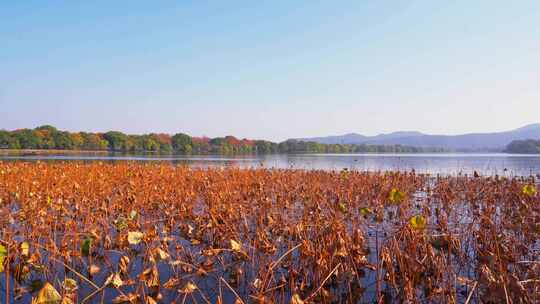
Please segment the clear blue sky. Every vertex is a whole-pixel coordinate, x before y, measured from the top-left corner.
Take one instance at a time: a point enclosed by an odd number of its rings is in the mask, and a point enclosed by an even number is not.
[[[540,1],[241,1],[3,1],[0,5],[0,130],[52,124],[61,129],[98,131],[117,130],[129,133],[160,132],[185,132],[195,136],[221,136],[230,134],[242,137],[282,140],[291,137],[303,137],[357,132],[368,135],[399,130],[417,130],[425,132],[453,134],[466,132],[507,130],[540,121]]]

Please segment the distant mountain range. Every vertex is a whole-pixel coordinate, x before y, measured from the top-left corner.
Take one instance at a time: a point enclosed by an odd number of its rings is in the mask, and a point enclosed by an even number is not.
[[[442,148],[454,151],[503,151],[508,144],[515,140],[532,139],[540,139],[540,123],[528,125],[524,127],[509,131],[492,133],[473,133],[458,135],[432,135],[414,131],[403,131],[373,136],[365,136],[360,134],[352,133],[339,136],[334,136],[307,138],[301,138],[296,140],[307,141],[312,141],[325,144],[363,144],[386,145],[402,145],[420,147],[433,147]]]

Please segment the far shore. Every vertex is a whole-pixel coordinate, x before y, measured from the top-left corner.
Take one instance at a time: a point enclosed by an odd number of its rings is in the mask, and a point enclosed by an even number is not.
[[[52,149],[0,149],[0,154],[4,155],[9,154],[17,154],[15,155],[24,154],[37,155],[58,154],[78,154],[82,153],[93,154],[107,154],[111,152],[106,150],[74,150]]]
[[[101,150],[79,150],[57,149],[10,149],[0,148],[0,155],[23,155],[27,156],[36,155],[67,154],[91,154],[102,155],[111,154],[144,155],[148,154],[155,155],[254,155],[257,153],[235,153],[227,154],[205,153],[193,153],[187,154],[167,152],[147,151],[123,151]],[[360,153],[313,153],[307,152],[285,153],[269,153],[272,154],[301,154],[314,155],[318,154],[325,155],[355,154],[360,155],[368,155],[372,154],[381,155],[404,155],[441,154],[506,154],[511,155],[515,153],[510,153],[503,151],[448,151],[442,152],[417,152],[416,153],[410,152],[397,153],[387,152],[388,153],[381,152],[377,153],[377,152],[372,153],[368,152]],[[522,154],[525,155],[535,155],[533,154]],[[517,153],[514,155],[522,155]]]

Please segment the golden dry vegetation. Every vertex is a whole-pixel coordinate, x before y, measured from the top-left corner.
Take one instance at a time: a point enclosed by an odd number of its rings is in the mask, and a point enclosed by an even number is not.
[[[540,267],[538,238],[540,233],[540,198],[533,178],[472,177],[462,176],[438,177],[408,173],[383,173],[223,168],[197,169],[167,164],[115,163],[50,163],[0,162],[0,224],[2,229],[0,251],[2,301],[21,303],[293,303],[465,303],[535,303],[539,301]]]

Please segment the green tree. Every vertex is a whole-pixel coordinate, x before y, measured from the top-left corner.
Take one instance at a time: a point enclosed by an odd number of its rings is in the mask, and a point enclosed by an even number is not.
[[[22,129],[24,130],[19,130],[14,132],[14,136],[20,144],[20,148],[25,149],[39,149],[41,146],[41,140],[40,138],[34,130],[26,129]]]
[[[66,132],[56,132],[54,135],[55,148],[58,149],[72,149],[75,147],[74,146],[70,133]]]
[[[142,150],[145,151],[149,151],[156,152],[160,150],[160,146],[158,142],[155,139],[148,135],[143,135],[142,138]]]
[[[81,148],[85,150],[107,150],[108,148],[108,142],[102,138],[99,134],[92,133],[80,132],[81,136],[83,140],[83,142]]]
[[[103,138],[108,142],[108,146],[110,150],[115,151],[128,151],[130,147],[130,145],[128,141],[128,136],[123,133],[116,131],[109,131],[103,135]]]
[[[0,149],[19,149],[20,147],[18,140],[9,132],[8,131],[0,130]]]
[[[70,133],[69,135],[73,144],[73,149],[75,149],[77,150],[82,148],[83,142],[83,138],[81,135],[81,133]]]
[[[43,125],[36,128],[35,129],[35,130],[40,131],[46,131],[50,133],[51,134],[53,134],[59,131],[58,130],[56,127],[49,125]]]
[[[192,151],[192,147],[193,143],[192,139],[189,135],[181,133],[178,133],[173,136],[171,140],[172,142],[172,147],[174,151],[181,153],[191,153]]]

